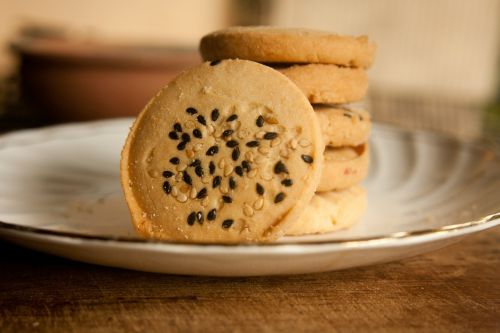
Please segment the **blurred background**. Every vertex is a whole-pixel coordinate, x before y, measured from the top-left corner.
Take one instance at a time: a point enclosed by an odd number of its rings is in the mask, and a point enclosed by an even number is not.
[[[60,122],[88,120],[136,115],[152,95],[182,70],[201,62],[197,52],[198,41],[207,32],[233,25],[273,25],[311,28],[356,35],[367,34],[378,46],[375,64],[369,71],[370,83],[369,95],[364,103],[376,120],[404,127],[440,131],[465,140],[475,139],[485,133],[500,136],[500,0],[377,0],[260,0],[145,0],[139,1],[101,0],[72,1],[64,0],[0,0],[0,130],[37,126]]]

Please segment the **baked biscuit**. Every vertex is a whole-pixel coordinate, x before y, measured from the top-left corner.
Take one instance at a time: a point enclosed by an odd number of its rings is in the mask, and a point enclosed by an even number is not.
[[[365,36],[354,37],[339,35],[327,32],[304,29],[281,28],[262,26],[252,27],[233,27],[210,33],[201,39],[199,50],[204,60],[213,60],[235,58],[251,60],[264,63],[315,63],[332,64],[344,66],[366,68],[370,67],[374,57],[376,46]]]
[[[353,146],[357,146],[366,143],[369,139],[371,128],[370,114],[368,112],[360,110],[353,110],[339,106],[323,106],[315,105],[314,107],[315,113],[319,121],[325,143],[328,146],[334,147]]]
[[[363,69],[342,67],[334,65],[316,64],[310,64],[306,65],[297,65],[286,67],[273,67],[289,78],[302,90],[311,103],[330,103],[335,104],[348,103],[358,101],[365,97],[368,86],[368,81],[366,73]]]
[[[314,194],[321,175],[324,145],[318,123],[312,107],[300,90],[286,77],[269,67],[247,60],[225,60],[205,63],[183,73],[157,94],[140,114],[131,129],[122,153],[121,166],[121,180],[134,225],[142,236],[156,239],[191,242],[244,242],[271,241],[283,235],[298,219]]]
[[[336,190],[341,190],[350,187],[359,183],[366,177],[368,171],[369,161],[369,151],[367,143],[356,147],[326,148],[324,155],[324,164],[323,171],[320,182],[317,189],[317,192],[324,192]]]

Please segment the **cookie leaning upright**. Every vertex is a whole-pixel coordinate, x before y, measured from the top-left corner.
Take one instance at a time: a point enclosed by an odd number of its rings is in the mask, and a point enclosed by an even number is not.
[[[121,165],[122,184],[135,227],[144,237],[171,240],[217,242],[269,241],[280,237],[295,223],[314,194],[321,175],[324,145],[318,123],[311,106],[297,87],[283,75],[270,68],[250,61],[238,60],[227,60],[219,62],[205,63],[182,74],[156,95],[137,118],[130,132],[122,154]]]

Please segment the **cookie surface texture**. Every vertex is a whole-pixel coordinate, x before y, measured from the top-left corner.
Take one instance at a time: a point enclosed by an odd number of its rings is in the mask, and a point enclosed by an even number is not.
[[[357,146],[366,143],[369,139],[371,128],[371,122],[370,115],[368,112],[361,110],[353,110],[331,106],[314,106],[320,125],[326,145],[334,147],[351,146]]]
[[[245,60],[226,60],[203,64],[185,72],[160,91],[149,103],[137,118],[128,136],[121,158],[121,181],[134,224],[138,232],[146,238],[191,242],[267,242],[282,236],[297,220],[314,194],[321,175],[324,145],[318,123],[310,104],[298,88],[284,76],[269,67]]]
[[[233,58],[244,59],[267,63],[314,63],[333,64],[351,67],[359,67],[366,68],[370,67],[374,57],[376,46],[365,36],[351,37],[316,30],[255,26],[253,27],[233,27],[211,33],[203,37],[200,43],[200,52],[204,60],[213,60]]]
[[[359,221],[365,212],[367,204],[366,193],[365,189],[360,186],[354,186],[341,191],[334,191],[316,194],[313,198],[301,217],[298,223],[294,224],[287,232],[287,235],[297,235],[317,234],[331,232],[347,228]]]
[[[311,103],[330,103],[335,104],[348,103],[358,101],[365,97],[368,86],[368,81],[366,73],[363,69],[355,68],[340,67],[335,65],[315,64],[309,64],[307,65],[296,65],[288,67],[276,67],[274,68],[289,78],[301,89]]]

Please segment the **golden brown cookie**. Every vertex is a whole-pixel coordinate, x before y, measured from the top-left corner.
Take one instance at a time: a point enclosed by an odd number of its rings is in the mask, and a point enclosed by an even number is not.
[[[368,80],[365,70],[358,68],[354,68],[340,67],[335,65],[315,64],[310,64],[306,65],[297,65],[286,67],[273,67],[289,78],[302,90],[311,103],[328,103],[337,104],[348,103],[361,100],[365,97],[368,86]]]
[[[336,190],[341,190],[355,185],[361,182],[367,175],[369,163],[369,151],[367,143],[356,147],[326,148],[324,155],[324,164],[323,171],[320,182],[317,189],[318,192],[324,192]]]
[[[281,28],[262,26],[252,27],[233,27],[213,32],[203,37],[200,43],[200,49],[203,59],[208,60],[235,58],[251,60],[266,63],[313,63],[334,64],[343,66],[369,68],[373,60],[376,47],[366,36],[344,36],[327,32],[305,29]]]
[[[344,190],[319,193],[315,195],[297,223],[292,226],[287,232],[287,235],[294,236],[310,234],[315,234],[331,232],[347,228],[359,221],[366,209],[367,204],[366,191],[360,186],[354,186]]]
[[[321,175],[324,145],[318,123],[311,105],[297,87],[287,78],[269,67],[247,60],[224,60],[200,65],[183,73],[157,94],[138,117],[130,131],[121,159],[121,181],[136,229],[144,237],[167,240],[194,242],[244,242],[269,241],[281,236],[299,217],[314,194]]]
[[[325,143],[328,146],[334,147],[353,146],[357,146],[363,144],[368,141],[371,129],[370,113],[362,110],[353,110],[339,106],[315,105],[314,108],[317,117],[319,121]]]

